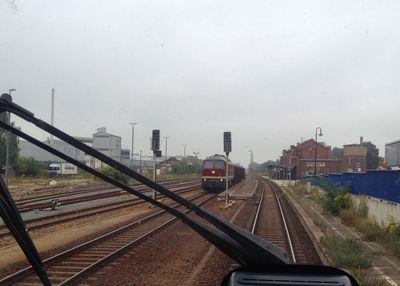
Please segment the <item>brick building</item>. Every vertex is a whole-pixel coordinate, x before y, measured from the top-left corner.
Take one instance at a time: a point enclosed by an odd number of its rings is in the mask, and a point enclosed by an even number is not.
[[[314,174],[315,158],[315,148],[317,151],[317,174],[322,174],[335,173],[339,172],[340,165],[340,161],[333,158],[331,146],[327,146],[323,143],[316,143],[314,139],[310,139],[296,145],[291,145],[289,150],[283,150],[280,161],[280,165],[289,172],[290,171],[292,179],[296,179],[306,175],[310,175]]]
[[[343,152],[343,158],[341,164],[341,171],[350,172],[365,172],[367,168],[367,147],[362,145],[362,139],[361,139],[359,144],[352,144],[344,145]]]

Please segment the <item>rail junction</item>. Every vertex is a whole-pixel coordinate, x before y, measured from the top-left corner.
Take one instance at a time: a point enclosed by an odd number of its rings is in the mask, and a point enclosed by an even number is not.
[[[134,274],[136,265],[147,257],[157,258],[160,262],[169,261],[152,269],[158,274],[142,272],[135,282],[139,284],[146,283],[154,285],[162,285],[170,283],[193,285],[201,282],[214,284],[222,279],[229,270],[236,266],[234,261],[212,247],[200,237],[191,231],[179,221],[174,223],[176,219],[160,210],[154,209],[147,215],[92,239],[70,247],[69,249],[54,253],[44,260],[51,282],[55,285],[101,285],[105,280],[113,277],[124,280],[133,277],[119,274],[119,268]],[[230,209],[224,209],[222,202],[217,200],[217,194],[206,193],[190,183],[180,189],[176,189],[177,192],[184,192],[185,196],[207,209],[256,234],[261,237],[269,240],[283,249],[291,256],[293,261],[313,264],[320,263],[319,257],[311,248],[312,243],[305,242],[308,238],[291,207],[282,194],[279,187],[272,182],[259,178],[245,181],[230,190],[234,193],[248,194],[248,199],[233,200]],[[42,285],[29,266],[0,279],[0,285]],[[169,236],[168,248],[176,250],[176,256],[162,246],[167,243],[163,240]],[[173,276],[166,273],[177,271],[177,267],[181,269],[179,275]],[[202,280],[210,276],[214,277],[215,281]],[[201,275],[202,272],[212,273],[216,275]],[[130,206],[138,202],[130,201]],[[184,261],[187,266],[179,266]],[[196,253],[197,259],[191,257]],[[182,206],[174,205],[181,210]]]

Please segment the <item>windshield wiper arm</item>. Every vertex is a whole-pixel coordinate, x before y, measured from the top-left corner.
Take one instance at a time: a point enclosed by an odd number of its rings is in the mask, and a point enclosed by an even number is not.
[[[290,260],[286,253],[271,243],[265,241],[213,214],[201,208],[145,177],[130,169],[124,165],[116,161],[97,151],[58,129],[39,119],[35,118],[34,114],[12,102],[9,95],[3,95],[0,99],[0,110],[11,112],[24,119],[64,141],[90,155],[111,166],[117,170],[142,183],[191,210],[230,237],[245,249],[253,257],[252,261],[258,261],[258,264],[269,263],[274,263],[279,264],[286,263],[290,263]]]
[[[13,200],[3,179],[0,176],[0,215],[4,222],[19,245],[30,263],[44,285],[51,285],[46,272],[43,267],[42,261],[38,252],[28,233],[24,222]]]
[[[203,223],[194,220],[185,214],[158,201],[112,178],[107,176],[84,164],[53,148],[52,147],[9,125],[0,121],[0,127],[10,131],[16,135],[41,148],[69,162],[99,178],[119,188],[123,189],[136,196],[167,211],[178,218],[216,246],[222,251],[228,255],[238,263],[241,265],[255,264],[254,255],[250,253],[235,241],[225,234],[217,229],[211,228]]]

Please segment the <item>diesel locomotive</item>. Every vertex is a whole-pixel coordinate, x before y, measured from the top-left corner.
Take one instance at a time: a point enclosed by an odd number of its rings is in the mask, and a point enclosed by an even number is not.
[[[227,157],[220,155],[216,154],[207,158],[203,161],[202,176],[202,188],[208,191],[221,191],[225,189],[226,183],[225,184],[226,176],[226,163]],[[228,159],[228,185],[231,186],[241,181],[245,178],[245,169],[241,166],[234,164]]]

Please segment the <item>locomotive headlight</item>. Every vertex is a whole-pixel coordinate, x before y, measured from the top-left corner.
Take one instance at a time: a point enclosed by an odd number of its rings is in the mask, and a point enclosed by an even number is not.
[[[211,173],[214,174],[215,174],[215,170],[212,170]]]
[[[203,179],[203,181],[207,181],[207,179]]]
[[[221,183],[223,180],[224,179],[220,179]]]

